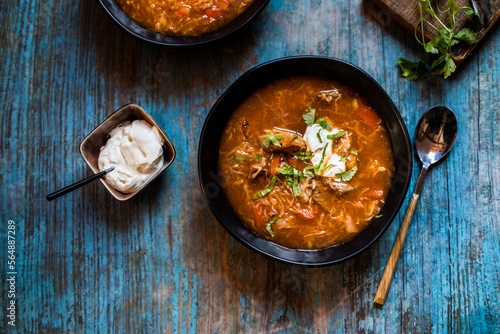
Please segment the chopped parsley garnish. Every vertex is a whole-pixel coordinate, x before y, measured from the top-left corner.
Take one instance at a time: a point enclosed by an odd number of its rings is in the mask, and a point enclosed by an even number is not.
[[[350,170],[340,173],[335,174],[335,177],[342,180],[342,181],[347,182],[345,181],[350,181],[356,172],[357,170],[357,166],[355,166],[350,169]]]
[[[314,178],[314,174],[306,169],[305,168],[303,172],[302,172],[304,176],[308,176],[309,177]]]
[[[272,161],[274,157],[274,154],[272,154],[270,158],[270,161]]]
[[[339,161],[342,162],[347,162],[347,161],[346,157],[342,156],[343,157],[340,157]]]
[[[313,124],[314,124],[315,114],[316,110],[312,108],[310,108],[306,113],[302,115],[303,118],[306,124],[309,126]]]
[[[298,181],[304,182],[304,177],[302,173],[294,167],[288,166],[290,165],[284,165],[286,166],[276,168],[275,171],[283,176],[284,176],[285,182],[286,184],[292,188],[294,196],[299,196],[302,192],[302,191],[299,185]]]
[[[262,143],[265,148],[269,148],[270,144],[272,143],[273,145],[281,147],[281,143],[279,143],[279,140],[282,140],[284,137],[281,135],[274,135],[271,131],[262,141]]]
[[[310,160],[314,155],[314,153],[313,152],[303,151],[296,151],[298,152],[294,152],[291,154],[299,159],[304,160]]]
[[[378,171],[382,172],[387,170],[386,169],[385,167],[384,167],[379,167]]]
[[[271,225],[277,221],[278,220],[282,218],[278,216],[276,217],[275,217],[270,221],[266,224],[266,230],[270,233],[271,237],[274,237],[274,234],[271,228]]]
[[[328,135],[327,134],[327,139],[336,139],[341,137],[345,135],[346,132],[344,131],[340,131],[334,134]]]
[[[253,199],[257,199],[262,197],[264,196],[272,190],[276,181],[277,177],[278,176],[273,176],[269,185],[266,189],[262,190],[261,192],[254,195],[253,198]]]
[[[316,134],[318,139],[320,143],[324,143],[323,142],[321,138],[320,133],[321,130],[316,133],[318,134]]]
[[[241,161],[246,160],[246,157],[235,157],[230,160],[232,161]]]
[[[381,215],[376,215],[375,218],[379,218],[383,217],[383,214],[379,214]]]
[[[294,140],[299,137],[298,135],[294,135],[291,140],[293,141]]]
[[[322,156],[320,162],[319,161],[318,165],[314,166],[315,171],[318,172],[321,170],[321,167],[324,161],[325,155],[326,150],[329,144],[330,143],[326,143],[326,144],[323,149],[322,154]]]
[[[254,159],[258,161],[261,161],[262,159],[259,155],[255,155],[257,156],[254,156]]]
[[[331,125],[326,122],[326,117],[325,117],[321,119],[320,119],[313,123],[316,124],[320,125],[323,129],[328,130],[329,130],[333,127]]]

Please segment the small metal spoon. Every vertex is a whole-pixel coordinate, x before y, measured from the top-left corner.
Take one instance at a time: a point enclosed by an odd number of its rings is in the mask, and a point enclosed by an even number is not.
[[[424,113],[417,124],[415,135],[415,143],[418,155],[423,165],[420,175],[398,234],[375,297],[374,303],[382,306],[385,301],[395,270],[408,231],[420,194],[425,177],[430,166],[445,157],[452,147],[456,139],[458,127],[457,120],[453,112],[450,108],[443,106],[435,106]]]

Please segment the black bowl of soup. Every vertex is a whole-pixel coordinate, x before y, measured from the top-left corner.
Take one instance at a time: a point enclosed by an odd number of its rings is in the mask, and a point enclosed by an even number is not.
[[[220,39],[238,30],[252,20],[266,7],[270,0],[169,0],[165,1],[153,0],[98,0],[100,5],[112,20],[128,33],[137,38],[154,44],[173,47],[196,45],[202,44]]]
[[[411,177],[413,159],[411,142],[404,122],[398,110],[382,87],[364,71],[342,60],[313,56],[298,56],[271,61],[253,68],[237,79],[215,103],[207,117],[201,135],[198,156],[200,183],[211,210],[222,226],[239,241],[251,249],[270,258],[288,263],[309,266],[321,266],[333,264],[358,254],[374,243],[385,231],[397,214],[407,192]]]

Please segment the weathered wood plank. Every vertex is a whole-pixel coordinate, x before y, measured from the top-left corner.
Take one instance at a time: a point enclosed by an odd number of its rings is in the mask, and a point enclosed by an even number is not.
[[[227,333],[231,332],[274,333],[393,333],[426,332],[496,333],[500,327],[499,260],[500,249],[499,138],[499,28],[492,29],[472,55],[448,81],[436,78],[411,83],[402,78],[394,60],[400,56],[423,57],[419,43],[368,2],[357,0],[326,2],[316,1],[273,1],[255,22],[234,37],[194,49],[166,49],[144,44],[125,34],[108,19],[95,2],[21,1],[1,1],[0,53],[1,143],[2,218],[16,220],[19,233],[17,332],[24,333]],[[296,267],[270,261],[241,246],[216,222],[203,200],[197,178],[197,146],[204,119],[215,100],[243,72],[264,61],[296,54],[322,54],[348,60],[363,68],[383,86],[400,109],[412,136],[420,114],[435,103],[451,106],[460,120],[459,139],[446,161],[430,171],[384,308],[373,307],[372,301],[405,209],[378,242],[360,256],[333,267],[313,269]],[[46,193],[90,174],[77,149],[85,135],[115,109],[131,101],[147,109],[170,136],[179,153],[176,162],[142,194],[125,203],[117,203],[97,182],[48,204],[44,198]],[[8,329],[2,307],[0,331]],[[1,292],[0,304],[6,305],[6,289]],[[421,166],[415,164],[414,184]],[[5,235],[6,225],[1,224],[0,233]]]

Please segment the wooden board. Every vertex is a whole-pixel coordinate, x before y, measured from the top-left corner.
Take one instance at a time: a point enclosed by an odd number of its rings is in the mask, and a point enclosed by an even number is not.
[[[472,51],[475,47],[499,19],[500,15],[500,0],[477,0],[484,15],[484,23],[481,27],[476,23],[472,16],[466,14],[461,9],[456,16],[456,31],[464,28],[468,28],[477,33],[478,43],[471,46],[461,43],[453,47],[452,56],[457,64],[461,63]],[[382,9],[390,12],[390,18],[399,24],[413,35],[415,32],[415,27],[418,23],[420,19],[418,0],[370,0]],[[430,40],[437,35],[437,31],[428,25],[426,25],[424,31],[426,39]],[[472,7],[471,0],[457,0],[457,4],[461,7],[466,6]],[[447,1],[443,0],[438,0],[440,8],[448,8]],[[443,22],[447,22],[447,14],[444,13],[439,16]],[[434,19],[429,21],[436,27],[440,27],[439,22]],[[430,15],[425,14],[429,20]],[[488,1],[490,9],[488,9]]]

